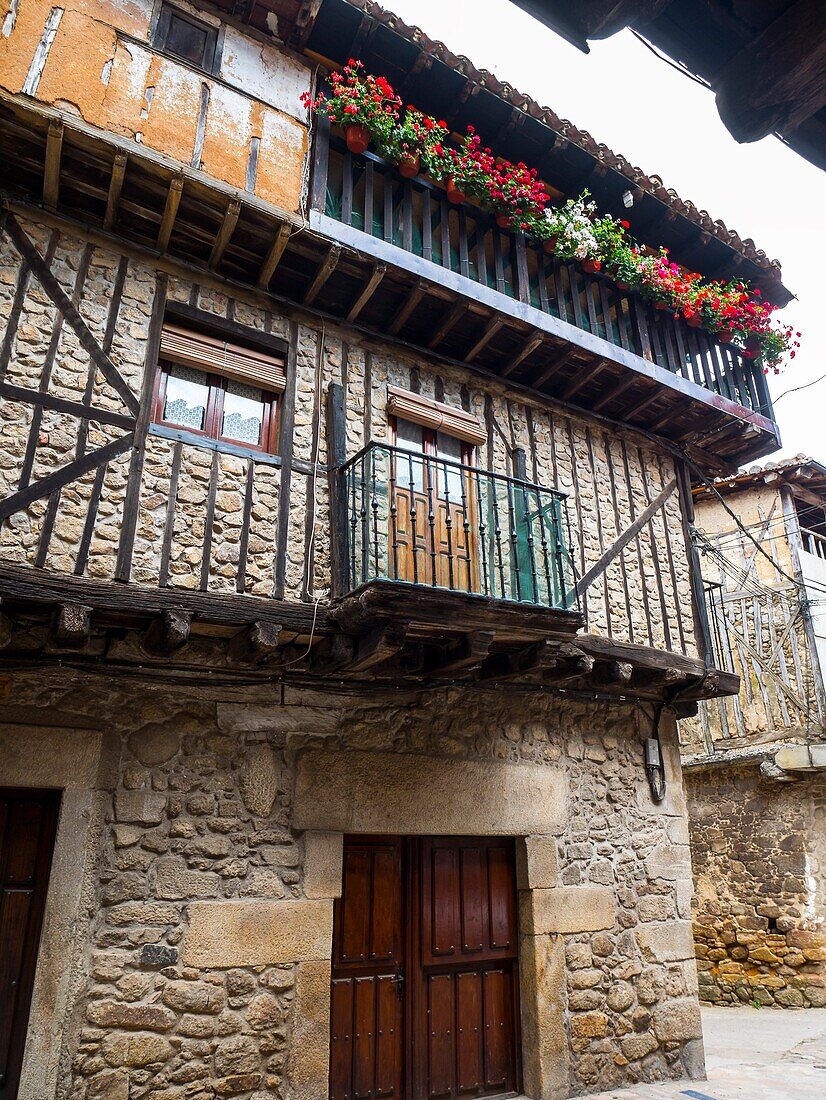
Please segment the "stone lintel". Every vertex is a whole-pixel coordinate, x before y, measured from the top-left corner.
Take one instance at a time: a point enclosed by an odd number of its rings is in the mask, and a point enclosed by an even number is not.
[[[569,934],[602,930],[614,927],[616,917],[616,904],[613,889],[605,886],[560,886],[550,889],[538,889],[522,892],[520,900],[520,913],[521,933],[526,936],[538,936],[550,934]]]
[[[189,966],[227,968],[239,966],[280,965],[318,960],[327,960],[331,957],[333,900],[243,900],[227,899],[213,902],[195,902],[189,905],[190,922],[183,951],[183,962]]]
[[[672,921],[652,922],[641,924],[636,930],[636,938],[645,958],[649,961],[658,963],[677,962],[694,959],[694,947],[691,920],[673,920]]]
[[[500,761],[454,760],[410,754],[310,749],[298,758],[293,816],[293,828],[339,832],[388,833],[407,835],[515,835],[545,834],[563,826],[566,815],[566,778],[559,769],[542,765],[505,763]]]

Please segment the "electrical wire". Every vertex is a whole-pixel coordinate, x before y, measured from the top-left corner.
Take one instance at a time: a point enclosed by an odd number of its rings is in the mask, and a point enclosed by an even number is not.
[[[794,387],[781,393],[778,397],[774,398],[772,402],[773,406],[775,407],[783,397],[793,393],[802,391],[818,384],[826,379],[826,373],[813,380],[800,386]]]
[[[658,50],[655,46],[636,30],[630,27],[632,35],[650,51],[658,59],[707,90],[713,90],[711,84],[681,63],[676,62]]]

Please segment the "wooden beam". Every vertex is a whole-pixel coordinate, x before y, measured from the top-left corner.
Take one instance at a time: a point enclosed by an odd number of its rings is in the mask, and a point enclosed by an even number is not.
[[[395,335],[402,329],[423,298],[427,291],[427,283],[418,280],[411,289],[406,298],[388,326],[388,332]]]
[[[120,198],[128,160],[127,153],[120,152],[115,155],[108,189],[106,209],[103,224],[104,230],[110,230],[116,223]]]
[[[581,597],[593,581],[602,574],[609,564],[613,561],[647,524],[671,496],[677,487],[677,479],[672,479],[648,506],[605,552],[595,564],[585,573],[576,586],[576,594]]]
[[[591,656],[583,653],[575,653],[567,656],[560,656],[554,665],[543,673],[543,683],[552,684],[556,686],[591,675],[596,660]]]
[[[258,273],[257,287],[262,290],[267,288],[287,246],[292,228],[289,223],[284,222],[279,225],[272,243]]]
[[[488,324],[477,341],[473,345],[465,357],[465,361],[469,363],[473,361],[502,327],[505,322],[504,318],[496,315]]]
[[[528,357],[544,343],[545,339],[544,335],[540,333],[535,333],[524,343],[522,347],[507,363],[503,368],[501,372],[502,377],[509,377],[521,364]]]
[[[29,403],[46,410],[65,413],[72,416],[93,420],[99,423],[125,428],[132,428],[135,422],[134,417],[68,399],[55,396],[50,393],[0,382],[0,396],[11,401]]]
[[[396,654],[403,646],[407,630],[407,624],[400,623],[379,627],[358,641],[354,658],[345,670],[349,673],[365,671],[385,661]]]
[[[383,262],[375,262],[372,267],[371,273],[367,282],[359,294],[347,315],[346,319],[349,323],[355,321],[365,306],[370,300],[384,278],[387,265]]]
[[[296,17],[296,21],[291,36],[291,44],[301,51],[306,44],[311,34],[322,5],[322,0],[302,0]]]
[[[0,650],[7,648],[11,642],[13,634],[13,621],[4,613],[0,610]],[[0,608],[2,607],[2,599],[0,596]]]
[[[177,609],[163,611],[161,615],[151,623],[143,638],[142,647],[150,656],[168,656],[182,648],[189,641],[193,612]]]
[[[230,241],[238,221],[241,209],[240,199],[233,199],[227,206],[226,211],[216,238],[207,265],[214,270],[219,264]]]
[[[569,400],[582,389],[586,387],[604,368],[605,364],[604,360],[600,359],[588,370],[580,373],[574,377],[567,387],[563,391],[561,396],[563,400]]]
[[[160,254],[164,254],[168,248],[175,220],[182,195],[184,181],[183,176],[179,174],[172,178],[168,189],[163,213],[156,243],[156,249]]]
[[[84,645],[89,641],[91,630],[91,607],[83,604],[65,602],[58,605],[50,631],[50,640],[57,646],[76,647]]]
[[[471,631],[452,644],[442,649],[438,654],[425,661],[422,670],[423,674],[429,676],[447,676],[460,672],[466,672],[481,665],[488,655],[495,636],[493,631]]]
[[[599,412],[604,408],[622,395],[632,386],[636,383],[637,377],[632,374],[610,390],[601,398],[597,402],[590,406],[591,412]]]
[[[713,81],[719,114],[731,134],[740,142],[756,141],[775,131],[794,130],[825,106],[823,73],[826,69],[826,27],[822,0],[797,0],[745,46],[717,73]]]
[[[341,249],[341,245],[333,244],[329,249],[324,259],[319,266],[315,276],[305,294],[303,300],[304,305],[311,305],[332,274],[339,260]]]
[[[64,132],[64,123],[60,120],[54,119],[49,123],[46,140],[43,191],[43,204],[50,209],[56,209],[58,204],[61,161]]]
[[[9,214],[6,220],[6,230],[31,271],[75,333],[81,346],[95,363],[106,379],[119,395],[130,412],[137,415],[139,404],[125,380],[107,355],[100,346],[86,323],[14,216]]]
[[[280,637],[282,629],[279,624],[257,620],[241,631],[231,639],[228,648],[228,657],[232,661],[257,664],[265,661],[281,648]]]
[[[593,670],[592,683],[611,686],[615,685],[624,686],[631,682],[634,671],[633,663],[627,661],[611,660],[609,661],[597,661]]]
[[[543,672],[556,664],[560,650],[560,645],[557,641],[543,640],[510,653],[506,652],[492,655],[483,665],[479,675],[480,680],[497,680],[517,679],[532,673]]]
[[[436,348],[448,333],[465,314],[469,308],[469,304],[463,301],[459,301],[449,308],[428,344],[428,348],[432,350]]]
[[[537,389],[545,384],[559,371],[569,362],[577,349],[574,347],[568,347],[557,356],[550,365],[537,376],[526,381],[533,388]]]

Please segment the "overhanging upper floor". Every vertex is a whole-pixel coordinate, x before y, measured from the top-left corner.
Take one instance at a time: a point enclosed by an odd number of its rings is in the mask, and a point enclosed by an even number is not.
[[[460,211],[444,218],[433,209],[431,231],[449,232],[442,263],[411,247],[413,191],[391,178],[383,188],[381,235],[357,227],[351,191],[349,216],[332,217],[327,206],[329,161],[324,140],[316,142],[312,207],[308,222],[128,141],[18,96],[0,100],[0,149],[7,167],[4,183],[7,202],[42,207],[105,240],[133,245],[162,264],[183,264],[209,278],[258,290],[269,302],[288,302],[432,357],[506,380],[508,385],[585,409],[610,423],[619,421],[677,443],[709,471],[719,472],[777,448],[779,440],[762,373],[733,351],[652,311],[598,279],[530,251],[523,240],[494,230]],[[482,255],[492,255],[486,280],[479,279]]]

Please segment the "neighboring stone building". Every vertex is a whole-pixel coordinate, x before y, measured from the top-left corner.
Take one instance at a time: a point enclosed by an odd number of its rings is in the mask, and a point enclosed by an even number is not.
[[[697,906],[694,923],[701,998],[719,1004],[757,1003],[789,1007],[826,1006],[826,741],[824,679],[826,648],[826,468],[808,457],[800,457],[755,468],[695,490],[696,521],[701,537],[701,558],[715,643],[715,663],[741,676],[741,693],[730,699],[701,704],[699,718],[681,725]]]
[[[511,157],[534,161],[562,193],[588,184],[607,207],[633,186],[641,225],[660,225],[708,272],[730,265],[782,302],[778,268],[735,238],[709,235],[706,217],[554,115],[363,0],[262,0],[252,5],[90,1],[75,8],[4,0],[0,41],[0,148],[4,161],[0,257],[0,876],[0,1095],[11,1100],[172,1100],[515,1095],[547,1100],[648,1079],[704,1074],[691,925],[691,865],[676,725],[698,702],[736,693],[737,676],[712,666],[690,524],[692,507],[684,448],[706,469],[733,468],[778,444],[764,377],[752,361],[571,264],[562,264],[467,205],[455,210],[428,181],[401,181],[392,164],[344,151],[339,135],[310,125],[298,98],[325,68],[357,55],[459,131],[472,121]]]

